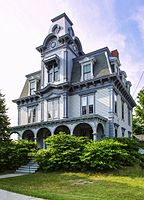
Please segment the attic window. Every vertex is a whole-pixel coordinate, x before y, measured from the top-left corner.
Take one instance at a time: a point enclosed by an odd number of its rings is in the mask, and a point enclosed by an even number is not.
[[[83,80],[87,80],[91,78],[91,73],[92,75],[91,68],[91,63],[83,65]]]
[[[30,95],[34,95],[35,93],[35,81],[31,81],[30,84]]]
[[[78,62],[81,64],[81,81],[83,81],[88,80],[93,78],[93,67],[95,60],[94,58],[86,58],[88,57],[84,58],[82,61]]]

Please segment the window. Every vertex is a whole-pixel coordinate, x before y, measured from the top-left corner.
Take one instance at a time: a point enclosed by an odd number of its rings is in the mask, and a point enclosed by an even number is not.
[[[120,129],[122,130],[122,137],[125,137],[125,129],[124,128]]]
[[[52,75],[53,77],[53,68],[51,66],[48,70],[48,82],[53,82]]]
[[[34,95],[35,93],[35,89],[36,91],[35,86],[35,81],[31,81],[30,84],[30,95]]]
[[[89,114],[90,114],[94,113],[94,95],[89,95],[87,96],[82,96],[81,99],[81,104],[82,106],[81,111],[82,115]]]
[[[59,99],[53,101],[53,118],[58,118],[59,111],[58,113],[59,110],[58,107],[59,109],[58,100]]]
[[[31,123],[36,122],[36,107],[32,107],[28,108],[28,123]]]
[[[128,109],[128,125],[131,125],[131,112],[129,106]]]
[[[83,65],[83,80],[87,80],[91,78],[91,63]]]
[[[117,95],[118,94],[114,93],[114,113],[117,114]]]
[[[55,68],[54,66],[54,81],[56,81],[56,83],[59,79],[59,69],[57,65]]]
[[[83,97],[82,98],[82,115],[85,115],[86,114],[87,104],[87,97],[85,96]]]
[[[94,98],[94,97],[95,96],[92,95],[88,96],[88,106],[89,112],[88,110],[89,114],[90,114],[94,113],[93,112]]]
[[[53,114],[52,109],[53,105],[52,107],[52,101],[48,101],[48,117],[49,119],[52,118],[52,112]]]
[[[59,81],[59,67],[54,65],[54,64],[48,67],[48,81],[49,83],[54,82],[55,82]]]
[[[55,100],[48,101],[48,119],[58,119],[59,117],[59,99],[53,99]]]
[[[124,103],[123,99],[121,103],[122,115],[122,119],[124,119]]]
[[[93,68],[96,62],[96,58],[94,57],[84,57],[83,59],[79,61],[79,62],[81,66],[81,81],[88,80],[88,79],[92,79],[93,77]]]

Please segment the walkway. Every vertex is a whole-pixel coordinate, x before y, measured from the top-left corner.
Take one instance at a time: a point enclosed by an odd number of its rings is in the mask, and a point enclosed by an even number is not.
[[[14,177],[18,176],[27,175],[23,173],[23,174],[18,173],[14,173],[12,174],[8,174],[0,175],[0,179]]]
[[[0,189],[0,200],[43,200],[43,199],[32,197],[24,195],[19,194],[12,192],[10,192]],[[0,179],[8,178],[13,177],[25,175],[26,174],[6,174],[4,175],[0,175]]]

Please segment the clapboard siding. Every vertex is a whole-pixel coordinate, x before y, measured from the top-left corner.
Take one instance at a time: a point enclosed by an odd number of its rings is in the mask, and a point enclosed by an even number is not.
[[[132,128],[131,125],[128,124],[128,107],[126,102],[124,102],[124,119],[122,119],[122,100],[120,95],[117,95],[117,106],[118,104],[117,110],[117,114],[114,114],[114,123],[119,124],[118,133],[118,137],[121,137],[122,136],[122,132],[121,129],[123,128],[127,129],[125,131],[125,135],[127,138],[128,134],[128,130],[130,132],[132,132]],[[132,123],[132,112],[131,115],[131,120],[130,120]]]
[[[101,89],[97,90],[96,94],[95,95],[95,108],[96,114],[100,115],[106,118],[110,117],[109,116],[109,109],[110,105],[109,98],[109,88],[103,88],[105,89]]]
[[[27,117],[28,119],[27,109],[28,108],[24,106],[22,107],[21,108],[21,121],[20,125],[24,125],[27,124],[28,120]]]
[[[80,96],[78,95],[72,95],[74,96],[69,96],[68,99],[69,101],[68,106],[68,110],[70,111],[68,111],[70,119],[72,117],[79,117],[80,115]]]

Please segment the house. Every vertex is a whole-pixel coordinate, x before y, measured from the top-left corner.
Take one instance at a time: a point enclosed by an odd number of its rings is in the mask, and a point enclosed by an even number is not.
[[[66,14],[64,13],[52,19],[52,23],[48,34],[44,40],[42,45],[36,48],[41,57],[41,66],[40,70],[26,75],[26,81],[20,96],[18,99],[12,101],[17,104],[18,112],[18,126],[13,127],[13,132],[17,132],[21,138],[30,140],[37,141],[39,147],[44,147],[44,139],[54,134],[57,134],[62,131],[68,134],[79,136],[86,136],[94,140],[98,140],[104,137],[130,137],[132,132],[132,110],[135,105],[135,102],[130,94],[131,82],[126,80],[127,76],[125,72],[120,69],[120,62],[118,50],[110,51],[107,47],[85,54],[83,51],[81,43],[78,37],[76,37],[73,28],[73,24]]]

